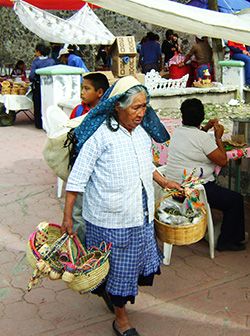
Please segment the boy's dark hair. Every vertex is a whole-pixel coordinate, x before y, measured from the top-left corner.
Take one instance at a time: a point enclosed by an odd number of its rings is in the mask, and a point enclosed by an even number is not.
[[[183,125],[190,126],[198,127],[204,119],[205,114],[204,111],[204,106],[200,100],[195,98],[191,98],[193,99],[186,99],[181,105],[182,121]]]
[[[45,44],[46,43],[38,43],[35,48],[35,50],[40,52],[42,56],[47,56],[49,55],[51,50],[50,46]]]
[[[109,87],[109,83],[107,78],[104,74],[100,73],[91,73],[84,76],[84,79],[88,79],[92,84],[94,87],[96,91],[101,88],[103,91],[104,93]]]

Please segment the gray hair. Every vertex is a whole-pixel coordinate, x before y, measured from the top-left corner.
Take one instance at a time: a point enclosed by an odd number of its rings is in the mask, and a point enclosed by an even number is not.
[[[149,95],[146,89],[141,85],[137,85],[127,90],[125,94],[119,99],[118,98],[118,103],[120,107],[120,108],[125,109],[130,106],[133,102],[134,99],[137,94],[142,92],[145,93],[147,101],[147,105],[149,102]]]
[[[142,92],[146,94],[146,99],[147,105],[149,102],[149,95],[145,87],[141,85],[137,85],[127,90],[125,94],[120,98],[119,98],[117,102],[121,109],[125,109],[130,106],[133,102],[134,99],[137,94]],[[116,111],[114,108],[114,110],[110,112],[107,116],[106,120],[107,122],[107,126],[110,130],[114,132],[118,130],[119,128],[119,119]],[[112,122],[113,117],[116,122],[116,126]]]

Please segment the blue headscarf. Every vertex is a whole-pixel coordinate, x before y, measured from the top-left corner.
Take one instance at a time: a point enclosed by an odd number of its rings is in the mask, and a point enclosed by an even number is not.
[[[77,141],[76,147],[76,151],[79,152],[83,144],[87,141],[106,119],[108,115],[112,111],[114,111],[117,102],[126,92],[130,88],[138,85],[143,86],[148,93],[146,88],[141,83],[131,76],[127,76],[122,78],[112,85],[105,93],[100,101],[97,106],[90,110],[85,118],[82,122],[74,131]],[[170,137],[169,134],[152,107],[147,103],[146,111],[143,119],[141,125],[145,130],[156,142],[163,143],[171,138]]]

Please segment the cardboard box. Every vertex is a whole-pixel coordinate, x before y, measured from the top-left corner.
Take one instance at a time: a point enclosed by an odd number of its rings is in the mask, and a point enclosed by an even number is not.
[[[91,72],[85,73],[83,75],[83,79],[84,77],[85,76],[92,73],[100,73],[104,74],[107,78],[109,82],[110,85],[112,85],[117,78],[115,78],[112,72],[113,71],[95,71]]]
[[[135,75],[136,73],[137,58],[136,57],[137,54],[135,40],[134,36],[121,36],[117,37],[114,43],[111,47],[110,51],[112,58],[112,65],[111,69],[114,75],[115,76],[119,77],[123,77],[129,75]]]

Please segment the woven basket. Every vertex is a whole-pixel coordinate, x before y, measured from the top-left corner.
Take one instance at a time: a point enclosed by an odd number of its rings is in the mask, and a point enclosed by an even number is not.
[[[37,232],[33,232],[30,236],[26,247],[26,258],[28,262],[34,270],[36,268],[36,264],[38,260],[42,258],[41,254],[40,254],[35,245],[36,233]],[[48,231],[48,239],[47,244],[50,246],[58,239],[60,238],[62,234],[61,233],[60,226],[56,224],[49,224]]]
[[[109,262],[108,258],[110,251],[110,246],[103,242],[98,249],[96,246],[88,250],[83,247],[77,236],[70,237],[66,235],[62,235],[60,226],[56,224],[47,224],[46,230],[46,235],[40,231],[35,231],[30,235],[26,250],[26,257],[28,262],[34,270],[31,280],[28,286],[28,291],[37,283],[37,279],[48,276],[52,280],[62,279],[67,283],[68,287],[81,293],[85,293],[91,291],[97,287],[103,282],[107,275],[109,270]],[[44,255],[41,254],[43,249]]]
[[[182,226],[176,225],[170,225],[162,222],[157,219],[157,215],[155,211],[155,229],[157,237],[162,241],[174,245],[188,245],[196,242],[202,239],[205,235],[207,224],[207,220],[205,211],[204,209],[204,214],[198,223],[194,224],[180,225]],[[160,200],[156,205],[156,212],[159,207],[161,202],[170,196],[167,195]]]
[[[83,294],[93,290],[99,286],[103,282],[107,275],[109,270],[109,262],[108,258],[109,252],[109,248],[107,244],[103,242],[99,248],[93,247],[92,249],[85,251],[84,255],[77,259],[77,268],[72,272],[64,272],[62,279],[67,282],[68,287]],[[83,248],[78,238],[75,242],[80,251]],[[91,269],[91,259],[95,268]]]
[[[213,86],[213,83],[202,83],[198,81],[197,82],[193,82],[193,86],[199,88],[209,88]]]
[[[73,281],[68,283],[68,287],[83,294],[93,290],[101,284],[106,277],[109,271],[109,260],[107,259],[102,265],[89,273],[76,275],[73,280]]]

